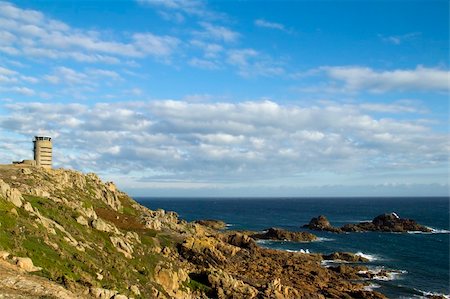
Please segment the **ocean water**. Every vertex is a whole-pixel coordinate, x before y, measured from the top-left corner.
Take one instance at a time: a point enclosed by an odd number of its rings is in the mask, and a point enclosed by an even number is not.
[[[449,198],[263,198],[246,199],[234,198],[204,198],[200,199],[184,198],[135,198],[138,202],[152,209],[160,208],[177,212],[181,218],[190,221],[201,219],[216,219],[225,221],[231,229],[261,231],[270,227],[278,227],[294,231],[302,231],[301,225],[308,223],[311,218],[324,214],[334,226],[371,220],[376,216],[388,212],[396,212],[401,218],[410,218],[435,230],[433,233],[382,233],[374,232],[339,234],[324,232],[312,232],[320,237],[320,241],[309,243],[299,243],[275,241],[265,241],[260,243],[261,246],[286,250],[328,253],[339,251],[347,251],[367,255],[371,260],[368,264],[369,268],[395,270],[399,271],[388,280],[371,280],[372,287],[391,298],[419,298],[430,293],[449,295],[450,291],[449,266],[450,268]]]

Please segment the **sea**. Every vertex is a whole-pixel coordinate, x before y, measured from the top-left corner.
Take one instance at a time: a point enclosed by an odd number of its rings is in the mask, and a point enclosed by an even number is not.
[[[327,232],[312,232],[319,237],[318,241],[307,243],[299,243],[283,241],[259,241],[260,246],[283,250],[326,254],[338,251],[354,252],[369,258],[368,267],[375,271],[382,269],[388,270],[391,274],[388,278],[382,277],[370,281],[368,288],[381,292],[391,298],[423,298],[427,295],[438,294],[450,299],[450,279],[449,275],[450,257],[449,197],[393,198],[231,198],[153,198],[141,197],[134,199],[151,209],[163,209],[177,212],[180,218],[190,221],[205,219],[213,219],[222,220],[227,223],[228,229],[263,231],[270,227],[278,227],[293,231],[308,231],[300,226],[308,223],[313,216],[325,215],[334,227],[346,224],[372,220],[375,216],[385,213],[395,212],[402,218],[410,218],[433,229],[431,233],[412,232],[408,233],[393,233],[371,232],[338,234]]]

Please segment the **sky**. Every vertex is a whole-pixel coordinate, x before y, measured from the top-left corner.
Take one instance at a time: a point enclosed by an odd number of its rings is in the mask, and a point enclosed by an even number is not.
[[[97,173],[105,180],[112,180],[123,190],[134,196],[164,197],[383,196],[449,196],[449,2],[445,0],[347,1],[203,1],[199,0],[59,1],[0,1],[0,163],[32,158],[32,140],[35,135],[52,136],[55,167]]]

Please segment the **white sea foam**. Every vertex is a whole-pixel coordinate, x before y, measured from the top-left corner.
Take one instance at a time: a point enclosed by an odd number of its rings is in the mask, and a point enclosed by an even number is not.
[[[423,296],[415,296],[418,298],[428,298],[430,296],[441,296],[447,299],[450,299],[450,294],[446,294],[434,292],[430,292],[424,291],[417,289],[413,289],[416,291],[420,293],[422,293]]]
[[[392,270],[386,269],[383,267],[372,267],[368,269],[370,270],[363,270],[356,272],[359,274],[371,274],[371,278],[369,278],[373,280],[384,281],[389,281],[399,279],[400,275],[408,273],[406,270]]]
[[[336,239],[322,237],[318,237],[317,239],[312,242],[322,242],[329,241],[333,241]]]
[[[287,252],[300,253],[308,254],[310,253],[309,249],[301,249],[299,250],[286,250]]]
[[[413,231],[408,231],[409,234],[450,234],[450,230],[441,229],[437,229],[430,227],[426,227],[428,228],[432,231],[431,232]]]
[[[329,268],[330,267],[334,264],[335,264],[333,261],[329,260],[322,260],[321,263],[321,265],[325,267],[325,268]]]
[[[358,274],[364,274],[369,273],[373,275],[372,279],[374,280],[383,281],[389,281],[399,279],[400,275],[408,273],[406,270],[390,270],[386,269],[383,267],[377,267],[366,270],[358,271]]]
[[[375,255],[371,254],[366,254],[362,252],[358,252],[354,254],[356,255],[367,259],[371,262],[377,260],[379,260],[379,257]]]
[[[364,290],[367,291],[372,291],[377,288],[380,288],[381,286],[377,284],[373,283],[369,284],[369,285],[364,287]]]
[[[226,227],[231,227],[235,225],[233,224],[226,223]]]

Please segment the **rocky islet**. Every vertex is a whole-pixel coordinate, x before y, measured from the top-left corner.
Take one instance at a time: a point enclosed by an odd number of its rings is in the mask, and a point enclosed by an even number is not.
[[[327,218],[323,215],[317,217],[313,217],[308,224],[303,225],[302,227],[312,230],[334,232],[332,233],[355,232],[365,232],[369,231],[378,232],[395,232],[399,233],[416,232],[430,232],[433,230],[418,223],[414,220],[411,219],[401,218],[394,212],[376,216],[371,222],[367,221],[354,224],[347,224],[341,227],[335,227],[331,225]]]

